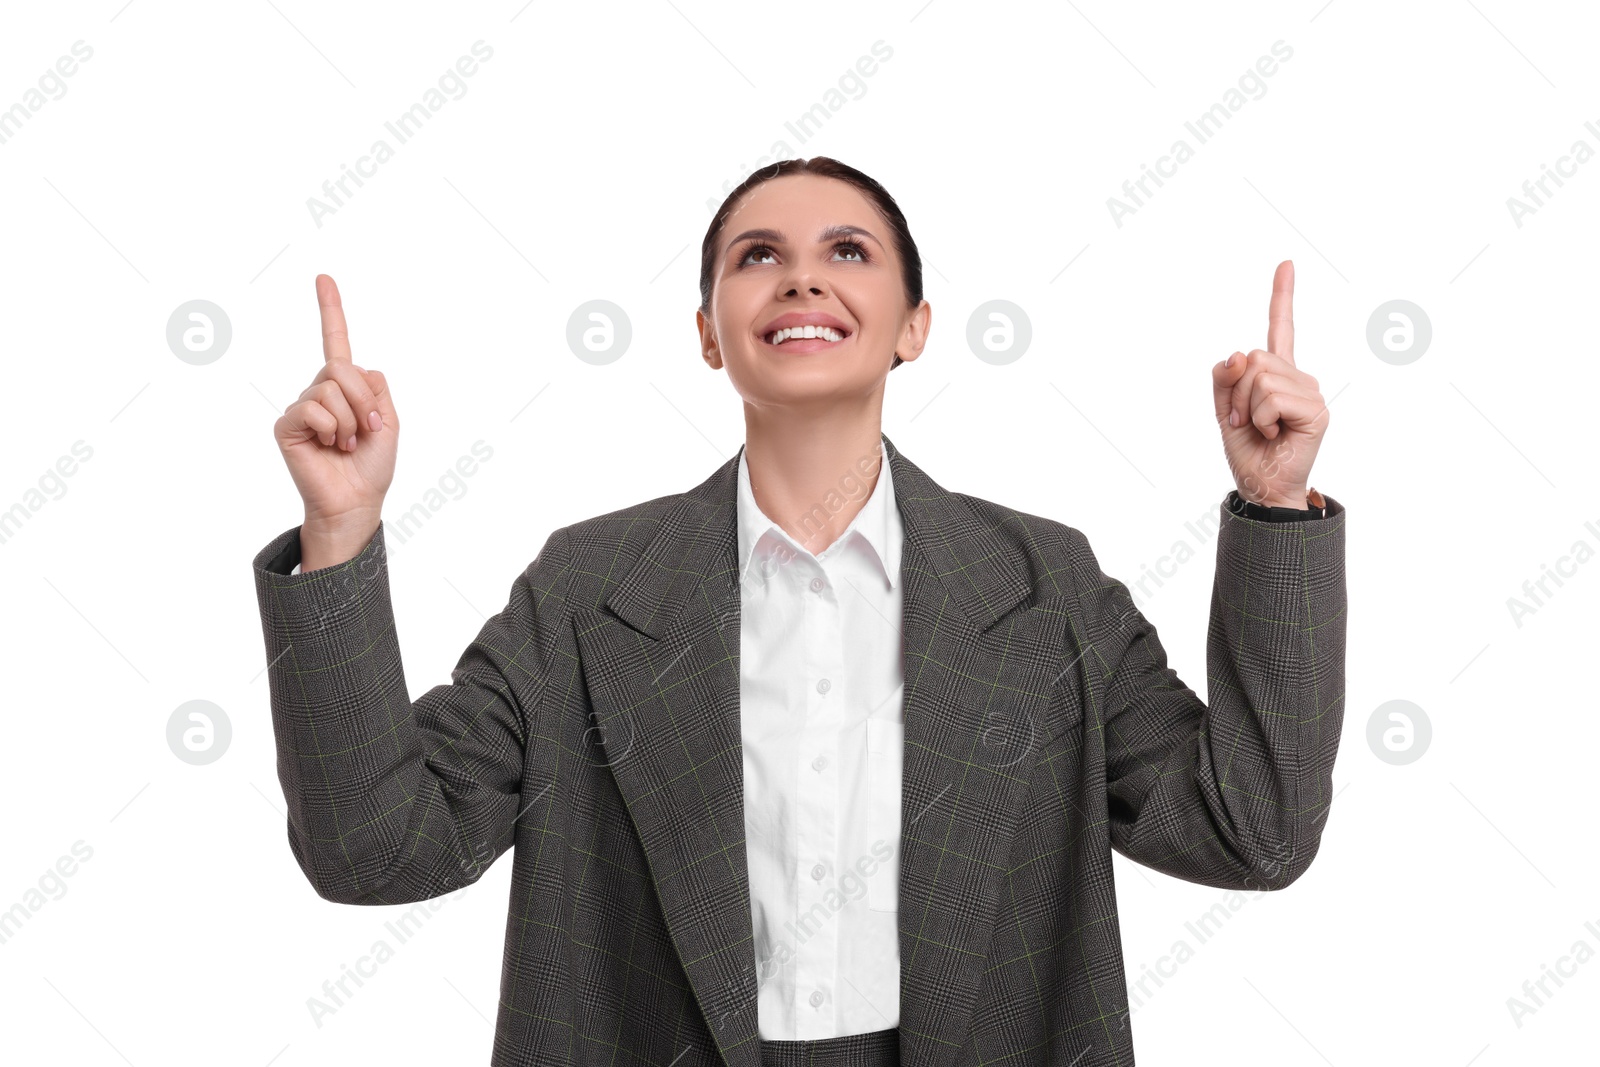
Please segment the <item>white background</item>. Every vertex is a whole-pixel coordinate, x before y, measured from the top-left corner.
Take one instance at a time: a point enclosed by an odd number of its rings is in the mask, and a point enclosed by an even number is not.
[[[1201,695],[1215,544],[1190,532],[1232,487],[1212,414],[1208,368],[1233,350],[1264,347],[1273,266],[1296,261],[1297,363],[1318,378],[1332,418],[1311,482],[1348,507],[1348,695],[1334,801],[1317,861],[1287,892],[1253,896],[1203,945],[1185,926],[1229,895],[1118,862],[1121,923],[1131,981],[1185,939],[1195,951],[1132,1016],[1140,1064],[1499,1064],[1592,1062],[1600,960],[1588,961],[1518,1027],[1506,1003],[1581,940],[1600,952],[1595,832],[1594,616],[1600,563],[1586,562],[1518,626],[1506,603],[1582,540],[1600,547],[1592,423],[1599,159],[1587,163],[1518,227],[1506,202],[1600,123],[1593,7],[1509,2],[1165,4],[854,3],[379,4],[106,2],[7,6],[0,46],[0,109],[16,104],[79,39],[94,53],[0,148],[6,396],[0,506],[28,513],[0,546],[7,623],[2,908],[44,901],[0,947],[4,1059],[112,1065],[486,1062],[491,1045],[511,862],[497,862],[318,1027],[306,1003],[382,938],[395,909],[336,907],[315,896],[289,854],[250,559],[302,515],[271,427],[322,364],[313,276],[327,271],[341,284],[356,363],[385,370],[406,424],[389,508],[409,509],[480,439],[494,454],[389,560],[410,693],[438,684],[554,528],[698,484],[743,441],[740,399],[697,355],[699,241],[726,189],[773,156],[832,154],[881,180],[903,205],[923,253],[934,327],[928,352],[889,378],[883,430],[938,483],[1083,529],[1108,572],[1131,582],[1182,541],[1197,551],[1144,606],[1181,677]],[[494,55],[343,207],[316,226],[306,205],[481,38]],[[1031,349],[1005,367],[978,360],[965,341],[967,316],[991,298],[1019,304],[1034,325]],[[596,297],[624,308],[635,338],[618,362],[592,367],[566,347],[567,316]],[[193,367],[166,346],[167,317],[192,298],[221,305],[234,332],[223,358]],[[219,704],[233,727],[224,758],[196,768],[168,750],[167,719],[192,698]],[[1396,367],[1368,349],[1367,317],[1397,297],[1426,310],[1434,340],[1420,360]],[[1425,756],[1395,767],[1368,748],[1368,719],[1397,698],[1422,707],[1434,731]],[[1184,131],[1281,39],[1294,53],[1208,143]],[[1106,202],[1182,136],[1196,155],[1119,227]],[[828,96],[878,40],[893,50],[804,141],[786,125]],[[79,840],[93,854],[41,896],[29,896]],[[40,483],[80,439],[93,451],[67,479]]]

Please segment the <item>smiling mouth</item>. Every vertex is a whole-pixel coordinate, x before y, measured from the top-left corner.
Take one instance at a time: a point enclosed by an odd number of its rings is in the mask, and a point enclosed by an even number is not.
[[[777,331],[762,336],[761,340],[767,347],[800,354],[828,349],[843,343],[854,334],[828,327],[808,326]]]

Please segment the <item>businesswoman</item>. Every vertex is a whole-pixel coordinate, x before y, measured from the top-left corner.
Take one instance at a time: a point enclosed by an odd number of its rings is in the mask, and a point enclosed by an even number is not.
[[[444,683],[410,699],[389,594],[382,510],[401,427],[384,373],[354,364],[337,287],[318,276],[325,363],[274,429],[306,514],[254,558],[291,852],[320,896],[343,904],[411,904],[472,884],[502,851],[515,847],[493,1064],[715,1065],[1124,1065],[1133,1062],[1130,1016],[1150,989],[1124,978],[1110,854],[1209,886],[1279,890],[1304,873],[1320,845],[1343,712],[1344,506],[1308,485],[1329,416],[1315,380],[1294,362],[1291,263],[1275,272],[1266,348],[1235,352],[1210,368],[1215,413],[1235,487],[1220,500],[1205,702],[1173,673],[1152,625],[1074,527],[945,488],[896,448],[880,424],[889,373],[922,356],[932,328],[917,249],[900,208],[875,180],[837,161],[817,156],[757,170],[729,196],[704,237],[696,326],[703,360],[726,375],[745,405],[745,445],[697,485],[554,530]]]

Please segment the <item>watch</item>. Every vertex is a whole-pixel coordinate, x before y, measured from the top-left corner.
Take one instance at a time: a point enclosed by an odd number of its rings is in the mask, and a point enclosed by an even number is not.
[[[1326,514],[1326,500],[1314,487],[1308,487],[1307,496],[1308,508],[1304,510],[1278,506],[1266,506],[1244,500],[1237,490],[1231,490],[1225,503],[1230,512],[1248,519],[1273,522],[1290,522],[1324,518]]]

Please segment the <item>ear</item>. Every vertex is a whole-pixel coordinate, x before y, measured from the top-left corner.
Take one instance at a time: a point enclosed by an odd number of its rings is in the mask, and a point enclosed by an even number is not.
[[[927,342],[931,325],[931,304],[924,298],[908,320],[896,350],[896,355],[905,362],[913,361],[920,356]]]
[[[703,359],[711,369],[718,370],[722,369],[723,363],[719,348],[716,340],[714,328],[702,310],[697,308],[695,313],[696,325],[696,330],[699,336]]]

